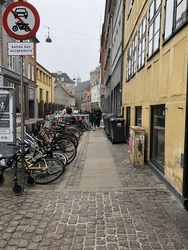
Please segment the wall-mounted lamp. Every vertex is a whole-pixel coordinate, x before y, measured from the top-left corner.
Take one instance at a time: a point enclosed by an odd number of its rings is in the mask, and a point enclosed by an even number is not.
[[[48,29],[48,37],[46,38],[46,42],[49,43],[53,42],[52,41],[52,40],[49,35],[49,27],[47,27]]]

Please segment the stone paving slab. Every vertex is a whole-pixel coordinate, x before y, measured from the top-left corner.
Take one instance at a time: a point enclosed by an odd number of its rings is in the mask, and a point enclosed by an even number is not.
[[[26,188],[22,196],[16,197],[11,192],[12,181],[9,186],[7,182],[0,188],[0,196],[1,200],[0,211],[0,249],[6,250],[29,249],[40,249],[44,250],[48,249],[79,250],[111,250],[115,249],[122,250],[155,250],[159,249],[164,250],[188,250],[188,214],[177,200],[147,166],[135,167],[130,164],[129,157],[127,153],[127,145],[123,144],[118,144],[112,145],[110,141],[106,140],[105,134],[103,130],[98,130],[93,132],[86,132],[82,138],[78,150],[78,155],[74,162],[69,165],[62,179],[53,184],[47,185],[37,186],[33,188]],[[87,155],[87,151],[90,146],[90,141],[97,140],[92,138],[94,132],[96,137],[101,138],[104,149],[107,148],[113,157],[118,177],[121,183],[122,187],[99,187],[81,188]]]
[[[168,249],[172,250],[179,249],[188,249],[184,238],[174,224],[161,207],[159,202],[165,199],[166,193],[152,190],[144,192],[143,191],[100,191],[96,192],[88,191],[66,191],[62,192],[50,191],[34,191],[28,190],[18,201],[17,197],[9,195],[5,196],[1,191],[2,205],[0,210],[1,216],[0,230],[1,236],[0,243],[1,249],[141,249],[145,250],[150,249]],[[11,199],[11,207],[10,203],[9,199]]]

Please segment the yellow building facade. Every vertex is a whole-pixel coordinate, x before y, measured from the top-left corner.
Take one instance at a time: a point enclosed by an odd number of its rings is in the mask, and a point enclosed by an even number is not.
[[[145,161],[158,172],[184,202],[187,207],[188,191],[187,148],[188,137],[186,128],[187,120],[187,95],[188,73],[188,19],[187,15],[188,11],[187,0],[176,1],[174,0],[138,0],[140,1],[128,0],[126,4],[124,24],[124,42],[123,49],[124,53],[122,95],[122,111],[125,118],[125,128],[127,142],[129,139],[129,130],[130,126],[142,126],[145,130]]]
[[[36,71],[36,80],[38,85],[37,92],[37,96],[38,102],[43,101],[49,103],[54,103],[54,77],[51,73],[38,63],[37,62]]]
[[[38,63],[37,62],[36,69],[36,81],[38,86],[37,89],[37,98],[39,106],[39,117],[43,117],[48,110],[49,108],[48,106],[53,104],[54,102],[54,81],[55,79],[53,75],[46,69],[41,65]]]

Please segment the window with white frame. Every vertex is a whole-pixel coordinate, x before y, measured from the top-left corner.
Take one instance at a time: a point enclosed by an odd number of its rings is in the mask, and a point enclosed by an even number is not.
[[[10,70],[15,71],[15,56],[8,56],[8,67]]]
[[[185,23],[188,21],[188,17],[187,13],[188,9],[188,1],[186,0],[166,0],[165,13],[165,25],[164,36],[164,40],[168,39],[169,37]]]
[[[133,6],[134,0],[129,0],[128,7],[128,15],[129,15],[131,11]]]
[[[138,69],[139,69],[144,66],[145,62],[145,57],[146,41],[146,17],[145,15],[139,27],[138,36]]]
[[[26,72],[26,59],[27,58],[23,57],[23,76],[25,76]]]
[[[21,75],[21,68],[23,71],[23,76],[25,76],[26,72],[24,71],[26,71],[25,67],[26,63],[26,61],[25,57],[23,57],[21,58],[20,56],[19,61],[19,72]],[[21,66],[22,61],[23,59],[23,63]]]
[[[33,81],[35,80],[34,75],[34,66],[32,65],[31,78],[32,82]]]
[[[127,66],[126,79],[128,80],[136,73],[137,57],[137,35],[136,33],[131,44],[128,50],[127,57]]]
[[[32,64],[28,63],[28,79],[32,78],[31,77],[31,65]]]
[[[131,77],[131,65],[132,51],[132,47],[130,46],[127,53],[127,64],[126,68],[127,66],[126,75],[126,80],[129,80]]]
[[[160,32],[161,11],[161,0],[152,0],[151,4],[149,8],[149,26],[148,43],[148,58],[152,56],[159,48]]]
[[[132,69],[132,74],[133,76],[136,72],[136,69],[137,55],[137,33],[133,39],[132,46],[132,64],[131,71]]]

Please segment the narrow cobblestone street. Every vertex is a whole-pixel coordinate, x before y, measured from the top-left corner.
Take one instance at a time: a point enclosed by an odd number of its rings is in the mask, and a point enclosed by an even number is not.
[[[129,157],[126,144],[112,144],[106,137],[104,130],[100,128],[96,131],[91,131],[85,132],[81,139],[76,160],[67,167],[64,175],[54,183],[43,186],[36,185],[32,188],[25,187],[24,193],[18,198],[11,193],[13,176],[8,173],[5,176],[6,179],[4,185],[0,187],[1,206],[0,207],[0,249],[14,250],[15,249],[39,249],[45,250],[49,249],[78,250],[111,250],[115,249],[122,250],[159,250],[188,250],[188,213],[179,202],[166,187],[149,168],[147,165],[136,167],[130,164]],[[101,181],[96,186],[97,175]],[[97,152],[98,158],[94,153]],[[108,162],[112,162],[111,166]],[[102,172],[104,176],[100,176]]]

